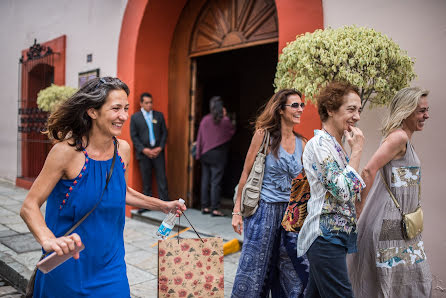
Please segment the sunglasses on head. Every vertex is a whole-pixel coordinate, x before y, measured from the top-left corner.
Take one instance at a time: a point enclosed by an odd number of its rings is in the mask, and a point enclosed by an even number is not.
[[[305,103],[303,102],[299,103],[295,102],[291,104],[284,104],[284,106],[290,106],[290,107],[295,109],[299,108],[299,105],[303,110],[305,106]]]

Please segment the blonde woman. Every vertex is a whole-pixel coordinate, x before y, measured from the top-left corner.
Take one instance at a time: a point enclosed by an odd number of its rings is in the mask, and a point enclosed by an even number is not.
[[[349,273],[353,288],[355,297],[430,297],[432,279],[424,248],[421,234],[410,240],[404,240],[401,225],[401,214],[393,202],[381,177],[384,173],[384,178],[400,205],[403,212],[408,213],[415,211],[418,205],[418,196],[421,173],[420,162],[411,143],[413,133],[424,129],[425,121],[429,118],[428,91],[413,87],[400,90],[393,99],[390,105],[390,112],[383,124],[382,133],[384,138],[380,146],[362,171],[361,175],[367,186],[362,193],[363,200],[356,205],[357,211],[360,216],[358,223],[358,252],[349,258]]]

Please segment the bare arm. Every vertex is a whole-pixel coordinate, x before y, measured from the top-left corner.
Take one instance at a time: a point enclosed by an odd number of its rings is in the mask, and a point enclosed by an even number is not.
[[[144,195],[128,186],[127,185],[126,198],[126,204],[136,207],[141,208],[160,211],[167,213],[172,209],[176,208],[183,211],[187,208],[177,200],[173,201],[166,202],[156,198]],[[131,152],[129,144],[123,140],[119,140],[119,151],[127,169],[129,165]],[[125,175],[126,183],[128,180],[128,171],[126,171]]]
[[[252,167],[253,165],[259,149],[263,141],[264,135],[264,130],[257,130],[254,135],[247,153],[242,173],[239,182],[235,204],[233,212],[240,212],[241,208],[241,195],[243,188],[245,185]],[[232,221],[232,225],[235,232],[241,234],[243,230],[243,226],[242,217],[239,215],[233,215]]]
[[[362,200],[355,202],[357,214],[358,219],[361,213],[366,201],[369,192],[372,186],[377,173],[382,167],[392,160],[402,157],[405,153],[408,137],[406,133],[402,130],[398,130],[391,133],[383,142],[367,164],[361,172],[361,176],[365,182],[366,186],[361,193]]]
[[[66,174],[67,168],[72,159],[76,158],[76,151],[65,143],[57,143],[51,150],[39,175],[34,182],[24,201],[20,211],[20,215],[27,225],[29,229],[45,251],[55,251],[58,255],[66,254],[75,249],[75,243],[79,246],[82,244],[80,238],[76,233],[69,236],[56,238],[52,232],[48,227],[40,210],[41,206],[46,200],[59,180]],[[78,254],[74,257],[78,258]]]

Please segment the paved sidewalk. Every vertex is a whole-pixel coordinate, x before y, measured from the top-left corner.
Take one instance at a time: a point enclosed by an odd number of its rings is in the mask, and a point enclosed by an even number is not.
[[[22,290],[25,288],[32,271],[41,254],[40,246],[29,232],[28,228],[19,215],[19,210],[28,191],[17,187],[8,182],[0,181],[0,274]],[[127,218],[124,233],[124,237],[126,252],[127,271],[132,297],[156,297],[157,289],[157,248],[151,246],[158,242],[155,234],[160,222],[164,217],[160,212],[150,211],[138,216],[140,220]],[[220,218],[203,215],[197,210],[189,209],[186,214],[198,232],[206,236],[218,236],[223,238],[225,242],[234,238],[243,239],[231,230],[231,217]],[[240,254],[240,252],[224,257],[225,281],[225,297],[230,297],[231,292]],[[191,230],[182,233],[182,237],[189,238],[197,236]],[[181,226],[188,226],[186,219],[181,219]],[[44,212],[44,205],[41,211]]]

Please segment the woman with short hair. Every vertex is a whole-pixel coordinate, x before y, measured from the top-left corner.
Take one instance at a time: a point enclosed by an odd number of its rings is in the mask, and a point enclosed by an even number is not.
[[[302,257],[306,252],[310,265],[310,275],[307,290],[305,297],[354,297],[348,277],[346,261],[346,255],[356,251],[356,222],[355,201],[359,199],[359,194],[365,185],[358,172],[364,140],[361,130],[354,125],[360,120],[361,102],[357,88],[347,83],[332,82],[322,89],[317,97],[318,110],[322,123],[322,130],[316,130],[315,135],[306,145],[303,155],[303,163],[309,184],[311,196],[307,204],[308,214],[298,237],[297,255]],[[347,154],[342,141],[343,135],[351,149],[351,155]]]
[[[420,204],[419,197],[421,178],[421,165],[411,141],[413,134],[424,129],[425,121],[429,118],[428,91],[415,87],[400,89],[391,102],[388,116],[384,120],[382,128],[383,139],[379,147],[365,167],[361,174],[367,186],[362,192],[362,201],[357,203],[357,210],[360,215],[358,223],[358,252],[349,258],[349,272],[354,292],[356,297],[431,297],[432,278],[424,247],[421,233],[412,239],[407,239],[403,236],[401,224],[402,216],[391,197],[386,185],[387,184],[404,214],[414,212]]]

